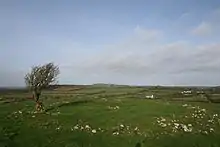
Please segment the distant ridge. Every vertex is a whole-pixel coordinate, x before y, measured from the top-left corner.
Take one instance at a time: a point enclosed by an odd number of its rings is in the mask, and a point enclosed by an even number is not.
[[[194,88],[203,89],[209,89],[209,88],[216,91],[220,91],[220,86],[177,86],[171,85],[173,86],[165,85],[124,85],[120,84],[104,83],[96,83],[92,84],[77,85],[71,84],[61,84],[51,85],[46,89],[49,90],[53,90],[63,88],[71,88],[75,89],[89,87],[89,86],[102,87],[137,87],[160,88],[179,88],[196,89]],[[25,87],[0,87],[0,92],[9,91],[26,91],[29,90]]]

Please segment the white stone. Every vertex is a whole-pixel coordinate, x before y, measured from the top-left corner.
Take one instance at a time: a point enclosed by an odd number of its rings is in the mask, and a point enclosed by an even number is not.
[[[95,128],[94,130],[93,128],[92,133],[94,133],[95,135],[96,131]]]

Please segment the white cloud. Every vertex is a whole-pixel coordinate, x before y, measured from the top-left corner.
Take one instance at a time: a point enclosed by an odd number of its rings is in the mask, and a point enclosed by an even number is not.
[[[220,13],[220,8],[216,8],[218,9],[213,10],[212,14],[215,18],[219,19]]]
[[[61,83],[78,84],[86,83],[87,84],[103,82],[106,83],[131,84],[158,85],[156,84],[169,85],[214,85],[219,84],[220,62],[219,54],[220,56],[220,44],[216,43],[217,44],[194,45],[189,41],[176,41],[168,43],[163,43],[163,33],[158,30],[147,29],[139,26],[137,26],[133,31],[131,36],[128,37],[117,44],[106,46],[104,50],[93,53],[79,52],[79,50],[86,47],[79,44],[74,43],[70,40],[63,43],[57,44],[58,48],[62,48],[57,57],[58,58],[55,62],[59,63],[61,71],[60,80]],[[4,74],[6,76],[1,76],[0,83],[7,80],[4,85],[8,84],[12,85],[13,81],[9,81],[11,76]],[[23,74],[21,78],[15,78],[23,80]]]
[[[216,9],[215,9],[206,14],[205,20],[201,22],[191,30],[190,31],[191,34],[196,36],[205,37],[214,37],[219,38],[220,28],[220,8]]]
[[[181,14],[179,18],[178,17],[179,20],[182,19],[186,18],[191,15],[190,14],[189,12],[184,12],[186,13]]]
[[[171,85],[175,84],[204,85],[213,85],[218,84],[217,80],[220,72],[220,61],[219,57],[220,53],[220,44],[195,45],[190,43],[189,41],[179,41],[168,43],[161,43],[153,32],[152,38],[148,36],[151,31],[143,29],[135,28],[133,36],[122,44],[113,45],[104,51],[90,57],[85,60],[82,60],[80,64],[71,66],[77,77],[86,77],[86,81],[92,83],[98,82],[129,84],[164,84]],[[142,41],[136,33],[137,31],[144,39],[146,34],[148,40],[153,40],[156,42],[148,41]],[[72,70],[70,68],[63,70]]]
[[[198,25],[198,26],[193,29],[191,33],[198,36],[208,36],[212,34],[213,32],[213,27],[211,23],[206,22],[202,22],[202,23]]]
[[[147,29],[139,26],[138,24],[134,30],[134,33],[136,35],[132,38],[134,39],[135,36],[137,40],[138,39],[141,41],[148,41],[146,42],[158,40],[161,36],[162,38],[162,32],[158,30],[151,29]]]
[[[89,70],[96,69],[95,71],[104,71],[114,73],[127,74],[131,74],[139,76],[144,75],[148,75],[162,73],[170,73],[170,74],[182,72],[198,72],[202,71],[207,72],[214,71],[219,68],[220,72],[220,63],[219,65],[220,59],[217,57],[220,53],[219,48],[220,44],[199,46],[195,46],[188,43],[180,42],[174,43],[155,46],[155,51],[148,53],[147,51],[135,52],[131,53],[127,52],[119,52],[121,51],[114,52],[110,55],[99,54],[95,57],[91,58],[88,62],[89,64],[82,65],[82,67],[85,66],[85,70]],[[206,71],[207,67],[210,71]]]

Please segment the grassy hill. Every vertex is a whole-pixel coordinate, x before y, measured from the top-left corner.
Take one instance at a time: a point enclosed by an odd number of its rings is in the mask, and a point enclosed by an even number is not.
[[[187,87],[173,87],[151,86],[146,87],[138,86],[107,86],[99,85],[60,85],[47,90],[43,91],[42,97],[46,110],[44,113],[35,113],[34,108],[35,103],[29,98],[32,94],[24,90],[16,90],[0,92],[0,146],[12,146],[21,147],[25,146],[50,147],[59,147],[63,146],[72,147],[167,147],[171,147],[175,146],[186,147],[215,147],[220,146],[220,103],[210,103],[199,95],[193,94],[185,96],[180,93],[188,88],[195,92],[202,89]],[[215,99],[220,99],[220,96],[216,90],[211,90],[211,95],[215,96]],[[157,99],[145,99],[149,95],[154,95]]]

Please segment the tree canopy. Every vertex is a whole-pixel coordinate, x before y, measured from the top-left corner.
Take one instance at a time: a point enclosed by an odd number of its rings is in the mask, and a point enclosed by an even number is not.
[[[46,88],[51,84],[55,84],[57,80],[57,76],[59,75],[60,71],[59,72],[59,67],[54,65],[54,63],[48,63],[48,64],[36,66],[32,67],[32,68],[31,72],[26,74],[25,78],[25,82],[28,88],[29,88],[34,91],[40,91],[45,88]]]

